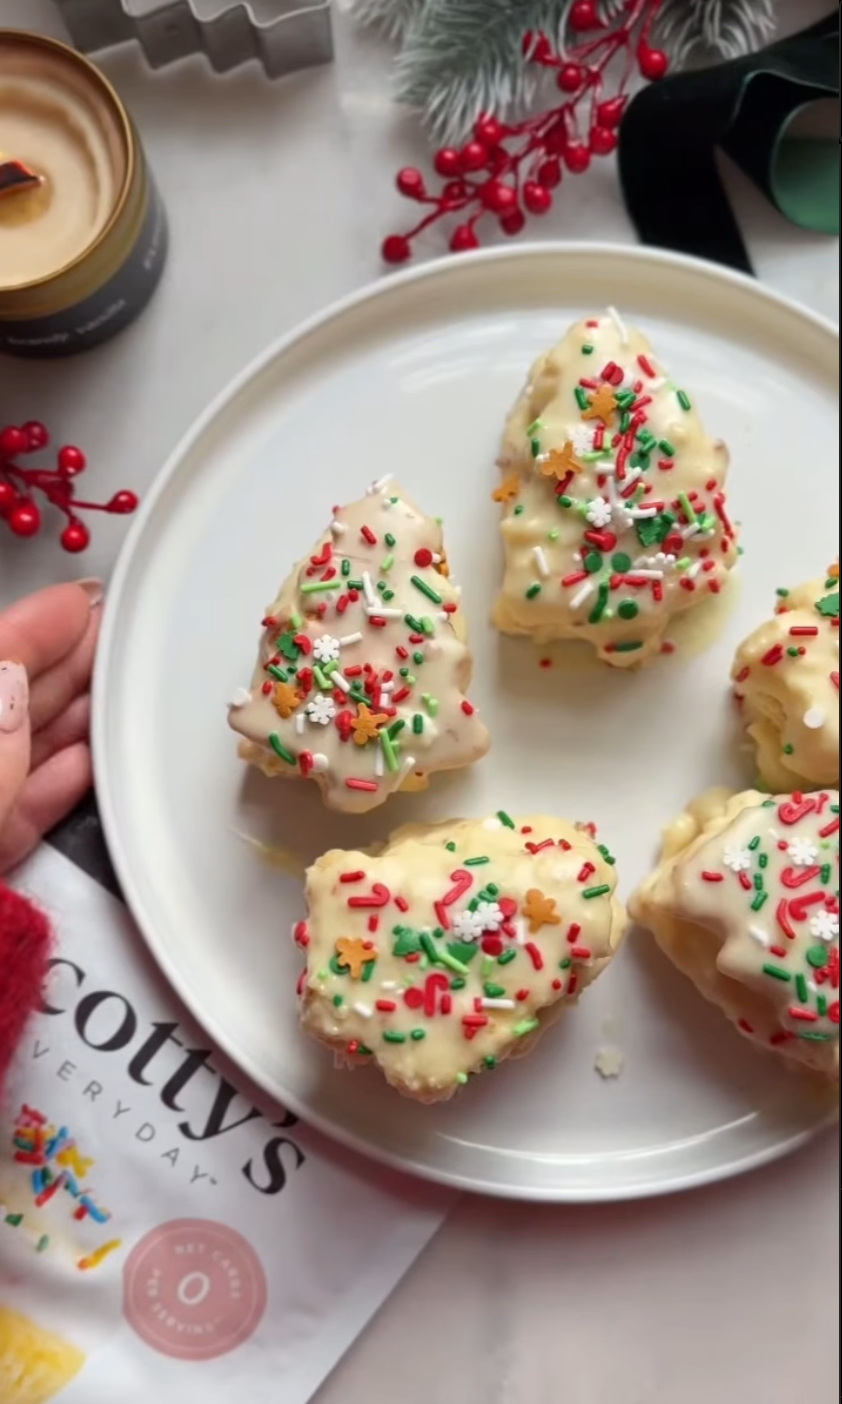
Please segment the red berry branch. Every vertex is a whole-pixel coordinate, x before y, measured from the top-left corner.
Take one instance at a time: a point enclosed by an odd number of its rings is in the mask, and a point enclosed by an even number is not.
[[[120,490],[105,504],[76,499],[74,479],[86,468],[86,457],[78,447],[67,445],[58,448],[55,469],[42,469],[20,466],[19,457],[45,448],[49,442],[48,432],[42,424],[31,421],[21,426],[8,426],[0,430],[0,521],[5,521],[12,533],[20,537],[31,537],[38,533],[42,524],[41,511],[35,499],[38,492],[67,519],[59,541],[66,551],[74,553],[84,550],[90,542],[90,530],[77,514],[81,511],[101,511],[112,514],[131,514],[138,505],[138,497],[129,490]]]
[[[422,172],[409,166],[396,176],[396,186],[404,197],[431,208],[420,221],[405,233],[388,235],[380,249],[386,262],[401,263],[411,256],[413,240],[434,223],[448,215],[462,216],[450,235],[449,248],[455,252],[478,248],[477,224],[486,216],[496,218],[504,234],[515,236],[524,228],[527,213],[538,216],[548,212],[565,170],[577,175],[586,172],[593,156],[607,156],[617,148],[617,133],[627,102],[627,88],[635,67],[647,81],[662,78],[669,69],[666,54],[648,43],[661,0],[626,0],[611,25],[602,24],[594,0],[576,0],[569,13],[569,27],[576,35],[596,35],[557,52],[545,34],[525,32],[522,45],[526,61],[556,71],[556,86],[567,96],[558,106],[517,123],[505,123],[490,114],[477,119],[472,138],[459,148],[446,146],[434,152],[434,169],[444,182],[437,193],[428,191]],[[625,60],[617,91],[607,96],[604,91],[606,70],[620,56]]]

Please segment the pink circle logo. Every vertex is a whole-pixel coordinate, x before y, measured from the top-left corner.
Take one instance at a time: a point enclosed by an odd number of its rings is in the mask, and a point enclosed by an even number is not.
[[[268,1294],[265,1272],[253,1248],[240,1234],[225,1226],[208,1220],[187,1219],[168,1222],[151,1231],[134,1247],[124,1266],[124,1314],[131,1327],[148,1345],[160,1353],[184,1361],[209,1360],[231,1352],[251,1337],[265,1312]]]

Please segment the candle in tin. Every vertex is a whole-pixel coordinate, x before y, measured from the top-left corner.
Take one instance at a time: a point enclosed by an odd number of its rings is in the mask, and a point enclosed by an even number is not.
[[[29,357],[71,354],[102,342],[133,320],[147,302],[160,278],[166,251],[166,220],[135,129],[116,93],[96,67],[69,47],[41,36],[0,29],[0,350]]]

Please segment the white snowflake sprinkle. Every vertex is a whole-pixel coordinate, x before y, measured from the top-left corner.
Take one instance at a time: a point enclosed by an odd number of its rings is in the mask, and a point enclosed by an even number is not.
[[[599,529],[606,527],[612,522],[612,506],[604,497],[597,497],[588,502],[585,515],[591,525]]]
[[[313,656],[317,662],[326,663],[336,660],[339,656],[340,646],[339,640],[329,635],[325,634],[315,640],[313,646]]]
[[[750,869],[752,862],[752,854],[747,848],[726,847],[723,856],[723,862],[728,869],[736,874]]]
[[[789,860],[795,867],[808,867],[815,863],[818,856],[818,848],[806,838],[795,838],[790,841],[789,848]]]
[[[831,942],[839,937],[839,918],[837,913],[823,910],[814,915],[810,921],[810,930],[812,935],[818,939],[827,942]]]
[[[468,942],[477,940],[482,934],[485,929],[485,920],[479,910],[473,912],[467,909],[455,916],[453,923],[453,933],[460,940]]]
[[[505,919],[504,914],[497,902],[480,901],[474,915],[483,917],[483,931],[497,931]]]
[[[586,424],[581,423],[567,427],[567,438],[572,443],[575,454],[579,455],[593,451],[594,429]]]
[[[332,698],[321,693],[316,693],[312,699],[307,703],[305,710],[310,720],[325,727],[333,720],[336,714],[336,707]]]

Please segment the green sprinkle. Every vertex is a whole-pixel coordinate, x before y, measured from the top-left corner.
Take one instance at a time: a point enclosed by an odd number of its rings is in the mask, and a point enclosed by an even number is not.
[[[648,453],[642,449],[634,452],[631,456],[629,462],[631,467],[638,467],[645,471],[650,468],[650,458]]]
[[[50,1241],[49,1234],[43,1234],[39,1239],[35,1250],[39,1253],[43,1252],[48,1248]]]
[[[450,841],[445,844],[446,849],[452,852],[456,852],[456,844],[454,841]]]
[[[590,401],[584,388],[580,386],[576,386],[574,392],[575,399],[580,410],[588,409]]]
[[[380,567],[381,571],[388,572],[394,563],[394,556],[389,553],[384,559]]]
[[[672,443],[665,439],[661,439],[658,444],[658,446],[662,453],[668,457],[673,457],[676,451]]]
[[[361,579],[353,579],[353,580],[349,578],[347,582],[349,588],[361,590],[363,589],[363,583]]]
[[[450,981],[450,989],[453,991],[457,991],[466,987],[466,980],[459,976],[454,976]]]
[[[420,618],[421,629],[424,634],[429,637],[434,635],[435,629],[433,622],[429,617],[425,615]]]
[[[789,646],[786,651],[787,656],[795,658],[799,656],[799,652],[798,648],[794,646]]]
[[[531,453],[533,458],[537,458],[541,451],[541,444],[539,439],[533,438],[530,444]]]
[[[314,663],[313,666],[313,671],[315,679],[319,688],[325,691],[330,690],[331,685],[329,681],[329,676],[319,665]]]
[[[420,620],[408,613],[404,617],[404,621],[413,633],[421,633],[423,632]]]
[[[22,1222],[24,1217],[23,1213],[8,1213],[5,1218],[5,1223],[13,1227],[18,1227]]]
[[[296,761],[295,755],[284,746],[276,733],[272,732],[268,737],[270,745],[275,753],[288,764],[294,765]]]
[[[625,573],[631,569],[632,565],[632,559],[626,552],[618,552],[613,555],[611,559],[611,566],[614,571],[620,573]]]
[[[582,894],[584,899],[592,899],[603,895],[609,893],[611,889],[609,884],[602,884],[597,886],[585,889]]]
[[[333,1003],[335,1007],[341,1006],[343,1002],[343,996],[340,994],[336,994],[338,995],[333,996]]]
[[[548,540],[553,541],[557,540],[560,534],[558,528],[554,528],[548,532]]]
[[[424,664],[425,660],[425,655],[419,651],[415,651],[412,656],[413,661],[417,667]]]
[[[467,965],[456,957],[452,955],[448,949],[439,949],[436,949],[436,958],[438,962],[462,975],[466,975],[470,973]],[[471,948],[476,951],[476,945]]]
[[[619,422],[619,431],[624,434],[628,431],[631,421],[631,416],[628,409],[622,410]]]
[[[805,976],[801,973],[797,973],[795,980],[796,991],[799,999],[805,1004],[808,1000],[808,991]]]
[[[589,344],[583,344],[581,348],[582,355],[591,355],[595,349],[593,345]]]
[[[411,1031],[410,1037],[414,1041],[422,1041],[426,1036],[426,1031],[422,1028],[416,1028]]]
[[[605,845],[598,845],[598,850],[608,864],[612,866],[616,865],[616,860]]]
[[[479,856],[466,859],[465,862],[465,866],[478,866],[486,864],[491,861],[488,856]]]
[[[513,515],[521,515],[524,510],[524,506],[521,504],[517,504],[513,510]]]
[[[365,962],[363,968],[363,972],[361,978],[362,982],[366,983],[370,981],[372,977],[376,963],[376,959],[372,959]]]
[[[820,1016],[826,1016],[827,1012],[827,1001],[824,995],[817,995],[817,1011]]]
[[[782,749],[783,754],[790,755],[794,754],[794,746],[790,743],[786,743]]]
[[[344,578],[350,575],[351,567],[350,559],[344,557],[341,563],[341,574]]]
[[[308,594],[333,590],[337,588],[335,579],[326,581],[309,581],[301,584],[299,587],[301,593]]]
[[[639,612],[639,607],[633,600],[626,600],[621,602],[618,608],[618,613],[619,617],[625,620],[630,620],[635,618]]]
[[[400,1044],[404,1043],[407,1037],[404,1033],[397,1031],[385,1030],[382,1036],[384,1041],[391,1043]]]
[[[381,729],[379,733],[379,737],[385,760],[388,770],[393,772],[398,770],[398,761],[393,742],[387,730]]]
[[[485,996],[489,998],[497,998],[505,996],[506,992],[506,987],[490,982],[486,982],[483,987]]]
[[[290,617],[290,624],[293,629],[296,630],[300,628],[303,622],[302,616],[297,613],[293,613]]]
[[[512,1030],[514,1037],[522,1037],[530,1033],[538,1027],[540,1022],[537,1018],[527,1018],[515,1024]]]
[[[289,675],[283,670],[275,665],[271,664],[267,666],[267,670],[270,675],[277,680],[286,683]]]
[[[455,1082],[460,1085],[465,1085],[468,1081],[468,1076],[465,1072],[460,1072],[455,1075]]]
[[[396,544],[396,540],[395,536],[391,533],[387,532],[384,537],[385,543],[388,547],[393,548]]]
[[[763,972],[771,977],[788,983],[792,978],[791,972],[773,964],[764,963],[762,967]]]
[[[758,891],[751,904],[751,910],[756,912],[760,910],[768,899],[769,893],[762,891]]]
[[[401,730],[405,727],[406,723],[404,719],[398,718],[387,728],[390,739],[394,740]]]
[[[585,571],[591,574],[598,572],[602,568],[603,562],[603,557],[597,552],[588,552],[584,558],[582,564]]]
[[[559,967],[561,970],[565,970],[569,969],[572,965],[572,958],[566,957],[559,963]]]
[[[752,880],[754,888],[758,892],[763,890],[763,879],[762,874],[758,873],[754,875]]]
[[[490,1054],[484,1056],[483,1061],[484,1066],[489,1070],[493,1070],[496,1066],[496,1057]]]
[[[831,1035],[826,1033],[816,1032],[799,1032],[796,1036],[804,1040],[819,1042],[830,1041]]]
[[[424,719],[422,715],[417,713],[413,715],[412,724],[413,734],[422,734],[424,729]]]
[[[497,811],[497,817],[504,826],[511,829],[515,829],[515,824],[511,817],[506,812],[501,810],[502,811]]]
[[[633,405],[636,398],[635,393],[631,390],[622,390],[616,392],[615,397],[616,402],[619,407],[624,410],[628,410]]]
[[[642,641],[630,641],[628,642],[616,642],[613,646],[613,651],[619,653],[624,653],[638,650],[643,647]]]
[[[814,945],[809,947],[806,953],[806,958],[811,967],[818,969],[824,968],[828,963],[828,951],[823,945]]]
[[[597,599],[589,615],[589,623],[596,624],[601,619],[608,603],[609,589],[608,583],[604,581],[599,584],[598,590]]]
[[[540,429],[544,427],[543,422],[540,418],[536,418],[527,427],[525,432],[528,437],[534,436]]]
[[[427,932],[421,932],[419,939],[422,948],[432,962],[437,962],[439,959],[439,954],[432,938]]]
[[[506,949],[497,959],[497,965],[506,965],[516,958],[517,951],[513,949]]]
[[[438,605],[442,603],[442,597],[425,581],[420,576],[414,575],[410,577],[412,584],[423,594],[434,603]]]
[[[570,508],[573,504],[573,499],[565,494],[557,496],[556,500],[558,505],[564,508]]]
[[[685,411],[689,411],[691,408],[691,402],[685,391],[679,389],[676,393],[678,402],[681,408]]]
[[[529,586],[525,592],[525,596],[527,599],[531,599],[537,596],[541,591],[541,587],[540,583],[534,582]]]
[[[830,864],[824,864],[820,870],[820,879],[822,883],[826,885],[829,883],[831,875],[831,868]]]
[[[685,516],[690,524],[695,524],[698,520],[697,515],[685,492],[678,492],[677,499]]]

